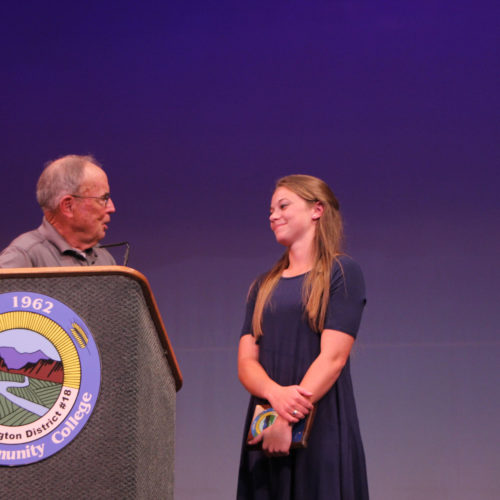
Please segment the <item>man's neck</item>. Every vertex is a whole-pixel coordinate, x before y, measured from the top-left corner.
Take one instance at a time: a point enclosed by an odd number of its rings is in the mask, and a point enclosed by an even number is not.
[[[49,212],[45,212],[45,218],[51,225],[68,244],[68,245],[77,250],[83,252],[94,246],[94,245],[84,243],[76,237],[74,235],[73,231],[69,227],[59,220],[56,214]]]

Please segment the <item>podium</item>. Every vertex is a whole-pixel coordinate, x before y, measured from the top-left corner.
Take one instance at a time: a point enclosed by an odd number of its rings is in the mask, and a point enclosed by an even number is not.
[[[52,298],[67,306],[81,318],[91,333],[99,352],[101,367],[99,396],[86,424],[72,441],[54,454],[37,462],[13,467],[5,466],[0,468],[0,498],[109,499],[173,499],[176,393],[182,386],[182,376],[155,301],[146,278],[135,270],[120,266],[101,267],[77,267],[10,269],[0,270],[0,295],[12,292],[39,294]]]

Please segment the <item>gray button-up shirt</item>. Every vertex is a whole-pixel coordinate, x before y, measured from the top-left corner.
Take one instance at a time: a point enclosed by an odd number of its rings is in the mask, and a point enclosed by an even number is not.
[[[97,246],[81,251],[70,246],[66,241],[44,217],[41,226],[34,230],[23,234],[14,239],[9,246],[0,253],[0,268],[35,267],[81,266],[102,265],[116,265],[115,260],[108,251]]]

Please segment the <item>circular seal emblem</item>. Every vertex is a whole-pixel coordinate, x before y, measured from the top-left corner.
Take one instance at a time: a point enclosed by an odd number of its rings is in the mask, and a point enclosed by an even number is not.
[[[261,434],[263,430],[273,424],[277,416],[277,412],[272,408],[263,409],[260,412],[261,407],[259,406],[257,411],[259,411],[252,421],[251,426],[251,433],[253,438],[254,438]]]
[[[0,466],[17,466],[38,462],[58,452],[76,437],[88,420],[95,406],[100,386],[100,360],[97,347],[88,328],[79,316],[64,304],[48,296],[26,292],[0,293]]]

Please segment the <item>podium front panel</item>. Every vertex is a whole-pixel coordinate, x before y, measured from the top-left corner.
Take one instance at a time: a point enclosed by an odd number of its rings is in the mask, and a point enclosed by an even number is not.
[[[23,291],[43,294],[64,303],[82,318],[90,330],[99,350],[101,361],[101,386],[98,401],[88,422],[74,440],[56,454],[36,463],[22,466],[1,468],[0,493],[1,498],[32,498],[83,499],[93,498],[132,499],[173,498],[176,388],[174,379],[141,287],[136,281],[122,275],[67,276],[0,279],[0,293]]]

